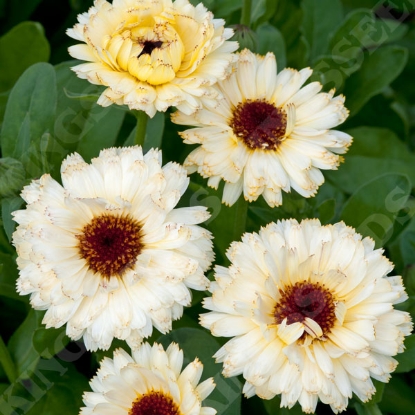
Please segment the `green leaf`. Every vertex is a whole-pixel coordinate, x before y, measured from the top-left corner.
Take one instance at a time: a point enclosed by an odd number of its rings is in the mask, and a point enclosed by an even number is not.
[[[195,359],[196,357],[200,359],[204,366],[202,380],[213,376],[217,387],[203,402],[203,406],[209,406],[213,407],[222,415],[240,415],[241,397],[241,384],[236,377],[225,378],[221,375],[222,365],[214,362],[212,355],[222,346],[211,335],[201,329],[187,328],[181,328],[161,337],[158,340],[166,349],[171,342],[176,342],[183,351],[185,359],[184,366]]]
[[[274,0],[265,0],[265,8],[264,12],[261,16],[257,18],[251,14],[252,26],[255,28],[264,23],[269,21],[276,13],[278,6],[278,1]]]
[[[356,191],[344,205],[341,215],[341,219],[344,220],[347,225],[352,226],[361,234],[365,237],[370,236],[375,240],[377,247],[384,246],[387,241],[391,238],[394,228],[394,222],[398,213],[405,205],[411,191],[411,184],[407,177],[399,174],[388,173],[376,178],[360,187]]]
[[[310,46],[305,38],[300,31],[300,27],[299,22],[301,22],[303,17],[303,12],[296,1],[279,1],[278,4],[275,15],[270,23],[279,30],[282,34],[285,42],[287,58],[287,64],[289,67],[302,68],[308,65],[308,59]]]
[[[10,242],[16,226],[16,223],[12,219],[11,213],[18,209],[23,205],[23,201],[20,197],[16,196],[11,198],[3,199],[1,202],[1,213],[3,224],[4,229],[7,236]]]
[[[363,50],[367,49],[371,49],[370,54],[381,45],[394,41],[402,37],[406,31],[406,26],[389,19],[375,19],[375,17],[369,10],[355,10],[348,14],[346,18],[337,30],[332,37],[328,50],[328,54],[320,57],[313,65],[314,74],[311,81],[320,81],[327,89],[332,88],[339,90],[343,88],[345,80],[354,73],[359,70],[365,60]]]
[[[165,123],[165,113],[157,112],[154,117],[149,119],[147,123],[146,133],[143,148],[144,152],[146,152],[152,148],[161,148],[162,142]],[[134,145],[135,134],[136,130],[136,125],[131,131],[127,139],[123,145],[128,146]]]
[[[66,336],[66,327],[65,325],[57,329],[53,328],[46,328],[43,326],[39,327],[33,334],[33,345],[34,349],[38,352],[41,357],[46,358],[50,358],[54,355],[58,353],[68,344],[70,340],[68,336]]]
[[[52,130],[56,106],[56,90],[55,73],[53,67],[46,63],[37,63],[25,71],[12,90],[7,103],[4,122],[3,123],[0,137],[0,141],[3,157],[11,157],[19,159],[26,155],[33,140],[40,140],[43,134]]]
[[[340,0],[302,0],[301,5],[303,12],[303,19],[301,27],[302,32],[310,45],[310,59],[312,63],[317,57],[326,53],[329,43],[331,37],[342,21],[342,6]]]
[[[82,404],[82,395],[84,391],[90,391],[88,380],[75,369],[73,365],[56,357],[49,359],[40,359],[30,378],[25,379],[21,378],[16,382],[5,389],[0,397],[0,413],[3,415],[14,415],[18,414],[33,415],[52,415],[62,413],[69,415],[77,415]]]
[[[251,13],[251,22],[254,23],[266,13],[267,9],[267,0],[257,0],[252,4]]]
[[[19,295],[16,290],[16,281],[18,277],[18,273],[16,265],[16,262],[12,256],[0,252],[0,294],[1,296],[10,298],[14,300],[25,302],[26,301],[24,297]]]
[[[410,179],[412,188],[415,186],[415,155],[409,151],[407,146],[390,130],[370,127],[361,127],[346,131],[354,138],[353,143],[345,157],[345,161],[340,167],[338,171],[329,171],[325,172],[325,176],[335,185],[347,193],[353,193],[356,189],[365,183],[378,177],[387,172],[404,174]]]
[[[404,380],[396,376],[392,376],[392,378],[388,384],[386,384],[382,401],[378,404],[383,413],[389,413],[395,415],[407,415],[415,413],[415,396],[412,387]]]
[[[4,158],[0,158],[0,198],[8,197],[12,196],[21,190],[26,176],[24,167],[20,161],[9,157]]]
[[[94,96],[98,97],[103,88],[78,78],[70,68],[75,65],[75,61],[68,61],[55,66],[58,89],[58,96],[55,122],[53,131],[57,141],[54,151],[54,165],[60,164],[61,160],[70,152],[77,151],[88,161],[97,155],[102,148],[114,146],[128,107],[113,105],[105,108],[97,104],[95,100],[88,99]]]
[[[394,371],[397,373],[405,373],[415,369],[415,333],[405,338],[404,346],[405,344],[405,352],[401,353],[394,357],[399,363],[397,369]]]
[[[79,142],[76,150],[85,160],[89,160],[94,157],[98,156],[101,149],[114,146],[116,139],[121,127],[125,115],[125,111],[120,111],[113,106],[103,108],[99,108],[99,111],[90,111],[80,136]]]
[[[35,369],[39,361],[40,357],[39,353],[36,350],[33,345],[33,340],[34,332],[40,327],[43,313],[31,309],[23,323],[19,327],[12,335],[8,343],[8,348],[15,364],[18,376],[23,379],[29,378]]]
[[[283,37],[280,31],[268,23],[266,23],[258,27],[257,31],[258,43],[258,53],[264,55],[268,52],[273,52],[276,57],[278,71],[280,71],[286,67],[286,63],[285,42]]]
[[[8,32],[0,38],[0,61],[2,64],[2,68],[0,72],[0,92],[12,88],[17,80],[28,67],[38,62],[46,62],[49,60],[50,50],[49,44],[44,34],[43,26],[40,23],[26,21],[21,23],[14,27]],[[11,2],[13,4],[21,6],[21,2],[15,3]]]
[[[349,110],[351,115],[355,114],[369,99],[379,93],[395,79],[402,72],[407,60],[407,49],[396,46],[385,46],[365,53],[364,60],[359,71],[353,74],[346,80],[344,92],[347,99],[345,104]]]

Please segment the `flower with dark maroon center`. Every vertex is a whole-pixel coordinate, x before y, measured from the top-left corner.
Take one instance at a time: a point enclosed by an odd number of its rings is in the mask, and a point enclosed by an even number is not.
[[[233,111],[233,115],[230,124],[236,136],[242,139],[246,146],[251,149],[276,150],[284,137],[287,125],[287,114],[282,108],[278,108],[264,100],[250,100],[248,99],[238,104]]]
[[[128,215],[104,214],[93,218],[89,224],[85,225],[81,234],[77,235],[79,242],[79,250],[81,257],[85,259],[90,269],[106,278],[113,276],[121,277],[125,271],[132,268],[142,248],[141,237],[141,228],[137,220]]]
[[[128,415],[181,415],[177,405],[170,396],[158,391],[152,391],[144,395],[140,396],[134,401],[131,409],[129,410]]]
[[[298,322],[304,322],[307,317],[319,324],[323,332],[323,337],[329,333],[335,322],[335,305],[333,297],[330,291],[323,286],[317,283],[310,283],[305,281],[303,282],[298,282],[292,286],[285,287],[284,291],[280,289],[281,298],[274,308],[274,317],[277,324],[281,324],[284,319],[287,318],[287,324],[292,324]]]

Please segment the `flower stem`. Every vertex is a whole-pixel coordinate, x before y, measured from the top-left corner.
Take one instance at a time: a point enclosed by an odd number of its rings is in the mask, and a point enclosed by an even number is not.
[[[8,350],[1,336],[0,337],[0,364],[1,364],[10,383],[14,383],[17,377],[16,373],[16,369]]]
[[[242,14],[240,23],[245,26],[250,27],[251,19],[251,12],[252,0],[244,0],[242,11]]]
[[[236,241],[240,239],[242,235],[246,230],[246,223],[248,207],[248,203],[242,194],[237,201],[233,207],[234,209],[234,221],[232,231],[232,237],[231,241]]]
[[[145,139],[147,123],[149,117],[148,116],[144,111],[134,111],[137,121],[136,131],[135,135],[134,144],[143,147]]]

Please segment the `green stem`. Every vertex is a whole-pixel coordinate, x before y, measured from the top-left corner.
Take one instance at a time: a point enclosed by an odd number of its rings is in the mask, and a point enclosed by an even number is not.
[[[232,208],[234,208],[234,220],[232,232],[232,241],[236,241],[240,239],[242,235],[246,230],[246,223],[248,207],[248,201],[245,200],[242,193],[238,200]]]
[[[134,113],[136,117],[137,121],[137,125],[136,130],[134,142],[135,145],[139,145],[143,147],[145,139],[147,123],[149,117],[148,116],[144,111],[135,111]]]
[[[241,21],[240,23],[245,26],[250,27],[251,19],[251,12],[252,0],[244,0],[242,11]]]
[[[10,355],[8,350],[1,336],[0,337],[0,363],[2,366],[10,383],[14,383],[17,377],[16,372],[15,366]]]

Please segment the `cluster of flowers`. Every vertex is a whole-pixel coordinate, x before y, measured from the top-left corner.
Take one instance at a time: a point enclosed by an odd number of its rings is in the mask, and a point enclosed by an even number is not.
[[[187,0],[98,0],[67,34],[83,43],[70,47],[71,56],[88,62],[73,67],[78,76],[107,87],[97,102],[104,106],[118,104],[153,115],[174,105],[178,110],[171,116],[174,123],[196,127],[181,133],[185,143],[200,145],[188,155],[183,167],[173,162],[162,166],[161,152],[153,149],[144,155],[140,146],[105,149],[89,165],[76,153],[64,159],[61,169],[62,185],[46,174],[23,189],[22,196],[28,206],[13,213],[18,226],[13,237],[20,274],[16,288],[21,295],[29,294],[32,307],[46,311],[43,321],[47,328],[66,326],[66,335],[75,340],[83,337],[87,350],[108,349],[114,338],[125,340],[132,350],[132,355],[118,348],[112,359],[105,358],[91,384],[92,392],[86,392],[81,413],[211,415],[217,411],[201,404],[214,388],[212,377],[199,384],[203,365],[196,359],[182,371],[183,353],[174,342],[165,350],[157,344],[142,343],[155,329],[166,334],[191,302],[191,289],[212,292],[202,303],[209,312],[200,316],[200,324],[216,336],[233,337],[213,356],[223,364],[223,376],[244,375],[244,394],[269,399],[281,394],[281,406],[291,407],[298,401],[304,412],[314,412],[319,399],[337,412],[345,410],[353,393],[366,402],[375,392],[371,378],[387,383],[398,362],[392,357],[403,350],[403,339],[413,330],[409,313],[393,309],[393,305],[407,299],[400,276],[387,276],[393,267],[370,238],[364,238],[343,223],[322,226],[318,220],[287,220],[269,224],[257,233],[245,233],[240,242],[233,242],[227,252],[230,267],[216,266],[213,282],[204,276],[214,260],[211,233],[198,225],[210,217],[204,206],[175,208],[190,182],[187,173],[198,171],[214,189],[224,180],[223,202],[230,206],[242,196],[252,202],[261,195],[271,207],[282,205],[282,193],[293,189],[306,198],[314,195],[324,179],[320,169],[336,169],[353,138],[333,129],[347,118],[344,97],[322,92],[320,83],[312,82],[302,87],[313,71],[284,69],[278,73],[274,55],[259,56],[247,50],[235,54],[238,44],[229,40],[234,34],[200,4],[195,8]]]

